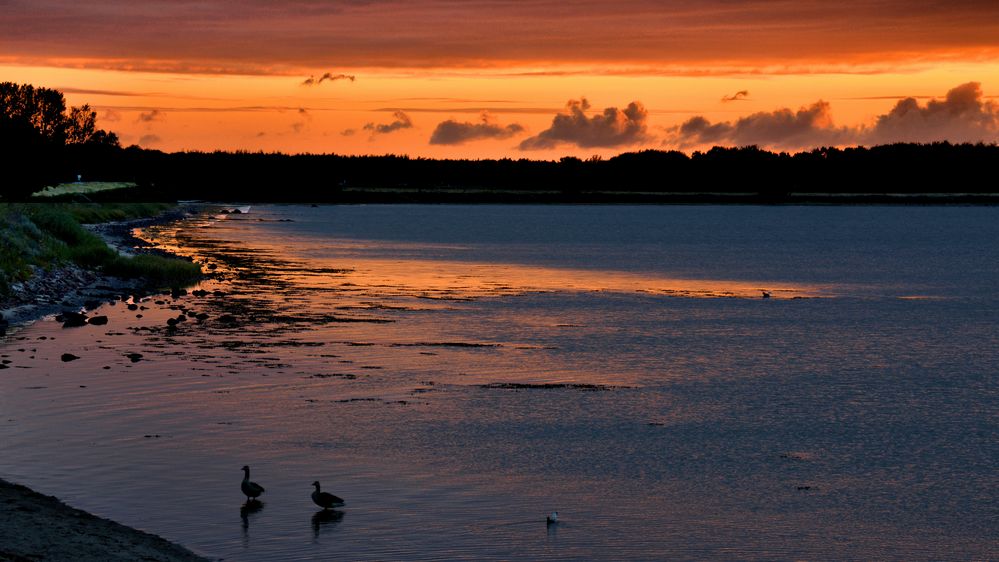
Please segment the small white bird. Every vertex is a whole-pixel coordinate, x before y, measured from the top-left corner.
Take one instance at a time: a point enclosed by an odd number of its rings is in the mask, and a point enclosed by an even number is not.
[[[558,522],[558,514],[557,510],[552,512],[547,516],[546,521],[547,525],[557,524]]]
[[[255,499],[262,494],[265,490],[263,487],[256,483],[249,480],[250,474],[250,470],[248,466],[241,467],[244,472],[244,478],[241,484],[241,490],[247,498],[247,502],[251,501],[251,499]]]
[[[312,501],[317,505],[321,507],[325,510],[334,507],[339,507],[344,505],[344,500],[337,496],[326,492],[322,492],[318,481],[311,483],[315,488],[311,495]]]

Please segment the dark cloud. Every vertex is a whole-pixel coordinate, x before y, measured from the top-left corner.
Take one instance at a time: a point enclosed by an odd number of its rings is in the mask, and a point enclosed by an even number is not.
[[[631,103],[623,110],[613,107],[606,108],[602,113],[589,116],[585,112],[591,108],[586,97],[579,100],[570,100],[564,112],[555,116],[549,128],[521,142],[519,148],[524,150],[550,149],[562,144],[572,144],[583,148],[628,146],[647,141],[647,111],[641,103],[636,101]]]
[[[782,149],[791,149],[823,145],[832,146],[846,144],[855,140],[857,131],[833,126],[829,103],[819,101],[796,111],[786,108],[768,112],[759,112],[740,118],[733,122],[712,123],[702,116],[695,116],[669,131],[665,144],[684,149],[712,145],[732,145],[739,146],[754,145]]]
[[[347,137],[352,136],[356,134],[357,130],[352,128],[347,128],[349,129],[342,130],[340,134]]]
[[[255,73],[294,72],[298,67],[329,68],[334,62],[341,68],[384,67],[434,68],[505,65],[543,69],[541,63],[592,64],[596,69],[610,66],[604,63],[666,66],[721,61],[770,67],[776,62],[814,69],[816,60],[837,65],[856,61],[915,60],[965,53],[980,53],[984,60],[999,48],[999,3],[994,0],[769,0],[761,3],[726,0],[576,0],[570,10],[554,0],[417,0],[410,1],[216,0],[165,2],[161,0],[104,0],[96,10],[94,3],[77,0],[4,0],[3,7],[3,57],[23,64],[52,64],[184,72],[232,72]],[[177,29],[184,29],[183,41],[177,40]]]
[[[138,111],[150,114],[146,116],[157,118],[168,112],[173,113],[219,113],[242,112],[280,112],[304,110],[308,112],[326,111],[322,108],[304,108],[296,106],[263,105],[251,106],[224,106],[202,107],[151,106],[108,105],[102,104],[93,106],[100,109],[109,109],[119,111]]]
[[[720,101],[725,102],[742,101],[746,100],[749,94],[748,90],[741,90],[730,96],[727,95],[722,97]]]
[[[116,122],[120,121],[122,117],[121,114],[113,109],[106,109],[101,116],[101,120],[109,122]]]
[[[413,128],[412,122],[408,115],[401,111],[395,111],[392,116],[396,119],[392,122],[387,124],[382,124],[368,123],[362,129],[370,131],[374,134],[388,134],[399,130]]]
[[[951,89],[943,99],[932,99],[921,105],[915,97],[900,99],[888,113],[877,116],[872,126],[838,127],[833,124],[830,105],[822,100],[796,111],[787,108],[751,114],[733,121],[713,123],[702,116],[696,116],[669,130],[664,144],[683,149],[704,147],[714,145],[737,146],[755,145],[780,149],[805,149],[819,146],[870,145],[903,142],[994,142],[999,140],[999,104],[986,99],[978,82],[970,82]]]
[[[158,135],[152,134],[148,134],[140,137],[138,143],[141,146],[147,146],[159,143],[163,140]]]
[[[992,101],[985,101],[980,82],[969,82],[951,89],[942,100],[933,99],[922,105],[913,97],[902,99],[886,114],[879,116],[874,125],[863,137],[868,144],[896,142],[927,142],[947,140],[953,142],[963,142],[996,141],[999,137],[999,105]]]
[[[322,84],[325,81],[329,81],[348,80],[352,82],[356,81],[356,76],[343,74],[325,73],[317,79],[312,75],[301,83],[302,86],[310,86]]]
[[[429,143],[435,145],[456,145],[476,140],[489,139],[505,139],[525,131],[522,125],[515,123],[504,126],[495,123],[489,113],[482,113],[481,122],[477,123],[448,120],[439,123],[432,134]]]
[[[159,109],[154,109],[148,112],[144,112],[140,113],[137,120],[140,122],[149,123],[161,120],[163,114]]]

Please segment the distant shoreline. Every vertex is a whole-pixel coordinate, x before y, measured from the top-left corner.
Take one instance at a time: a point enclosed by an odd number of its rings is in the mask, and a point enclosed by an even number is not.
[[[294,190],[263,194],[258,192],[234,193],[229,197],[219,197],[207,186],[200,190],[200,197],[192,197],[182,204],[217,206],[240,204],[321,204],[326,205],[393,204],[600,205],[718,205],[821,206],[999,206],[999,193],[893,192],[799,192],[776,194],[754,192],[684,191],[604,190],[513,189],[466,187],[438,187],[432,188],[355,186],[326,190],[318,189],[309,193]],[[87,200],[95,203],[129,201],[162,201],[170,195],[169,191],[140,185],[90,194]],[[74,200],[64,196],[55,200]],[[229,188],[216,186],[222,192]]]
[[[589,204],[600,205],[637,204],[660,205],[792,205],[867,206],[916,206],[965,205],[986,206],[999,205],[999,194],[965,193],[956,194],[938,193],[913,194],[907,193],[793,193],[777,196],[754,193],[729,193],[707,192],[699,193],[667,192],[585,191],[574,193],[555,191],[533,191],[468,189],[347,188],[338,193],[334,200],[317,199],[315,203],[336,204],[401,204],[405,203],[448,204]],[[308,203],[301,201],[272,201],[287,203]]]

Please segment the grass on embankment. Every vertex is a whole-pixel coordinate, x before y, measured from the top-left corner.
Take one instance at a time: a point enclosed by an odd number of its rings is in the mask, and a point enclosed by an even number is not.
[[[169,204],[134,203],[108,204],[56,203],[52,204],[0,204],[0,297],[9,295],[10,284],[27,279],[30,275],[32,266],[48,268],[72,262],[82,267],[99,270],[109,275],[128,278],[142,278],[153,288],[167,288],[192,284],[201,278],[200,266],[186,261],[151,255],[128,257],[121,256],[107,246],[100,237],[84,228],[81,224],[122,220],[154,216],[170,208]]]

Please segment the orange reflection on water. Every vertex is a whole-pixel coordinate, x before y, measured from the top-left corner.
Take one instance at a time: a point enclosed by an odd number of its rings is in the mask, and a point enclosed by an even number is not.
[[[254,267],[268,266],[267,273],[297,288],[360,294],[375,290],[378,297],[407,297],[448,300],[465,300],[543,292],[620,292],[691,298],[813,298],[829,296],[829,288],[821,285],[771,281],[680,278],[649,272],[554,267],[532,264],[487,262],[437,258],[448,250],[468,249],[452,245],[385,242],[370,240],[329,240],[311,256],[306,250],[289,257],[290,241],[272,241],[257,237],[252,240],[252,247],[239,248],[241,252],[252,257]],[[136,234],[168,250],[207,264],[216,263],[219,272],[234,265],[219,263],[212,255],[212,242],[201,238],[201,231],[188,224],[182,227],[153,228]],[[419,253],[419,258],[384,258],[366,257],[364,253],[385,250],[404,249],[406,254]]]
[[[558,268],[518,264],[485,263],[441,260],[396,260],[356,258],[351,260],[349,272],[334,276],[288,274],[287,279],[294,283],[311,284],[326,287],[343,287],[376,288],[411,295],[434,298],[470,299],[494,296],[503,296],[536,292],[590,292],[595,291],[651,294],[695,298],[760,298],[765,290],[774,298],[817,297],[822,295],[821,287],[783,283],[703,279],[682,279],[614,270]]]

